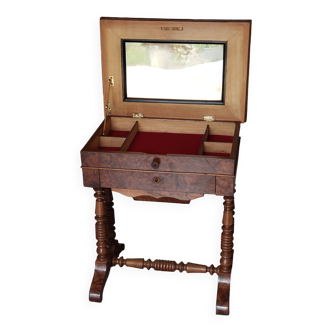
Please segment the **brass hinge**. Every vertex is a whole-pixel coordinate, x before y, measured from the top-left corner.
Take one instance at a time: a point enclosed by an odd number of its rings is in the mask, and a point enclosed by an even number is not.
[[[114,86],[114,77],[113,76],[109,76],[109,80],[108,81],[110,86]]]
[[[114,78],[113,76],[109,76],[109,80],[108,81],[109,85],[108,90],[108,98],[110,98],[110,87],[113,86],[114,86]],[[105,115],[111,115],[111,104],[110,100],[108,100],[106,106],[105,104],[105,108],[107,111]]]
[[[107,105],[106,103],[105,108],[107,111],[107,115],[111,115],[111,105],[110,101],[107,101]]]
[[[134,113],[132,114],[133,118],[144,118],[144,114],[142,113]]]
[[[205,121],[215,121],[215,116],[204,116],[203,119]]]

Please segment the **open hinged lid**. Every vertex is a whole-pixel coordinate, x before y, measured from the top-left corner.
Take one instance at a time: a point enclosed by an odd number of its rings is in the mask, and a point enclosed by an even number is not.
[[[145,118],[186,119],[202,120],[207,116],[214,117],[216,121],[246,121],[249,56],[251,21],[223,21],[140,19],[101,18],[101,44],[104,102],[106,115],[132,117],[134,113],[138,116],[142,113]]]

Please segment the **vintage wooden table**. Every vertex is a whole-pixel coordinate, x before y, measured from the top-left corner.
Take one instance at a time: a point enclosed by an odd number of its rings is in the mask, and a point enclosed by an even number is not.
[[[217,314],[229,314],[230,283],[233,255],[234,209],[235,180],[240,142],[240,124],[246,121],[251,20],[227,21],[102,18],[101,18],[101,44],[104,108],[104,120],[82,150],[81,155],[84,186],[94,188],[96,200],[96,220],[97,256],[94,274],[90,290],[90,301],[101,302],[104,287],[111,267],[116,265],[165,271],[218,274],[218,282],[216,310]],[[216,266],[160,260],[156,261],[119,257],[125,246],[116,240],[112,191],[143,201],[178,203],[187,203],[206,194],[224,195],[224,211],[222,225],[220,266]]]

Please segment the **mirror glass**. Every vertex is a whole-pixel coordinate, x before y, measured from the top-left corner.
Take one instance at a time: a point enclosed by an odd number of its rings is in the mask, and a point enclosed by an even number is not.
[[[196,101],[222,101],[224,60],[224,44],[218,43],[183,43],[161,42],[140,42],[126,41],[124,43],[126,86],[126,98]]]

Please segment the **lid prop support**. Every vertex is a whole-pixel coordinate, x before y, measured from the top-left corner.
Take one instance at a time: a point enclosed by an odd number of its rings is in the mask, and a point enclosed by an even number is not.
[[[104,122],[103,126],[102,135],[103,137],[105,134],[106,124],[107,120],[107,116],[111,114],[111,110],[110,95],[110,87],[113,86],[114,86],[114,80],[113,76],[109,76],[108,83],[108,95],[107,93],[108,100],[105,106],[104,111]]]

